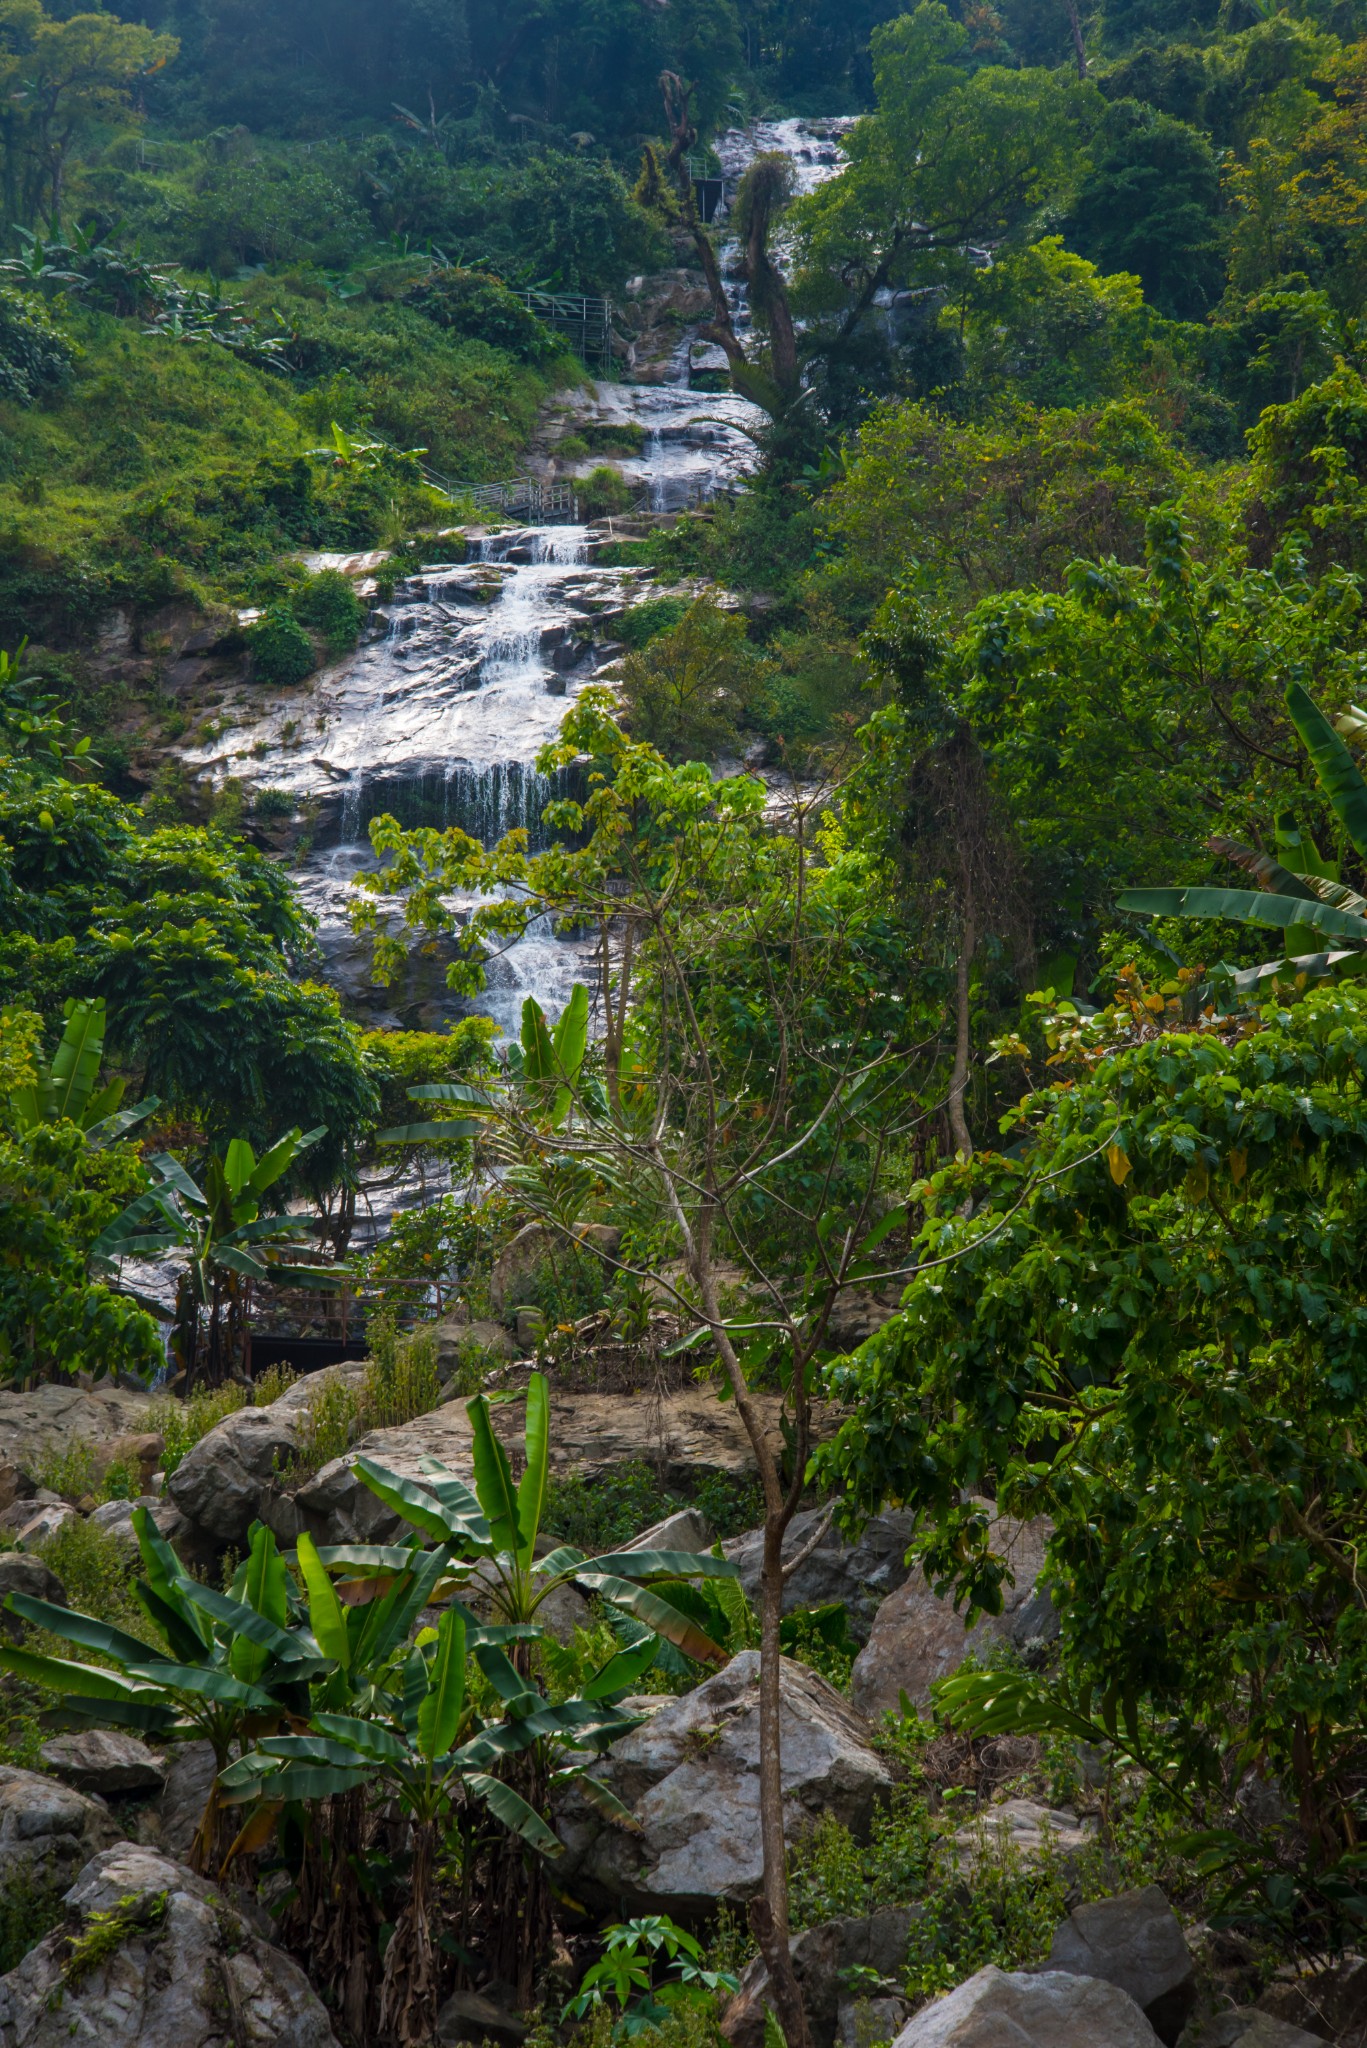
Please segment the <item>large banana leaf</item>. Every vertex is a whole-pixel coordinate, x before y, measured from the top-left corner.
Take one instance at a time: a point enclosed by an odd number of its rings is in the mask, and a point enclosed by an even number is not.
[[[148,1644],[109,1624],[35,1597],[16,1592],[9,1594],[4,1603],[6,1609],[63,1640],[112,1658],[120,1665],[141,1664],[157,1654]]]
[[[408,1098],[414,1101],[429,1101],[465,1104],[475,1106],[488,1106],[492,1099],[487,1091],[458,1083],[434,1083],[413,1086],[406,1091]]]
[[[277,1141],[255,1164],[247,1184],[251,1193],[258,1196],[263,1193],[281,1177],[301,1154],[316,1145],[326,1134],[327,1126],[318,1126],[303,1134],[297,1126]]]
[[[150,1097],[127,1109],[118,1109],[112,1114],[106,1114],[86,1127],[86,1143],[91,1150],[101,1150],[120,1140],[161,1106],[160,1098]]]
[[[490,1528],[494,1548],[499,1552],[517,1553],[523,1546],[518,1517],[518,1500],[507,1455],[493,1430],[489,1405],[486,1396],[478,1395],[466,1405],[473,1432],[472,1454],[476,1493]]]
[[[257,1523],[251,1533],[248,1556],[239,1567],[233,1581],[232,1600],[252,1614],[254,1620],[270,1628],[290,1646],[290,1656],[239,1625],[229,1648],[229,1669],[244,1682],[256,1683],[261,1677],[273,1653],[283,1661],[296,1661],[303,1652],[302,1642],[287,1633],[288,1607],[287,1572],[272,1531]],[[217,1619],[231,1619],[220,1612]]]
[[[1293,683],[1287,687],[1285,699],[1289,715],[1309,754],[1318,779],[1358,854],[1367,860],[1367,785],[1342,738],[1300,684]]]
[[[164,1251],[184,1242],[184,1225],[167,1207],[159,1192],[154,1190],[137,1197],[97,1235],[90,1248],[89,1259],[96,1265],[108,1264],[121,1257]]]
[[[93,1094],[103,1053],[106,1019],[106,1007],[103,998],[70,1001],[65,1007],[66,1022],[61,1041],[52,1058],[50,1073],[52,1115],[80,1123]]]
[[[193,1598],[196,1605],[231,1628],[234,1652],[239,1643],[249,1644],[263,1653],[258,1666],[254,1671],[239,1670],[230,1662],[235,1675],[250,1683],[257,1679],[272,1657],[282,1666],[297,1667],[301,1679],[325,1672],[334,1660],[324,1655],[317,1644],[303,1633],[293,1634],[276,1626],[270,1619],[244,1604],[211,1588],[194,1584]],[[292,1667],[287,1676],[296,1675]]]
[[[1207,841],[1209,849],[1236,864],[1252,876],[1263,890],[1307,901],[1315,901],[1318,893],[1302,873],[1283,866],[1271,856],[1232,838],[1216,834]]]
[[[545,1501],[549,1467],[550,1405],[546,1379],[542,1373],[532,1373],[528,1386],[525,1408],[525,1440],[526,1466],[517,1490],[516,1520],[523,1540],[518,1560],[524,1569],[531,1563]]]
[[[296,1554],[308,1597],[311,1628],[322,1652],[344,1670],[350,1668],[351,1646],[345,1612],[311,1537],[305,1532],[299,1535]]]
[[[195,1694],[220,1704],[238,1706],[254,1712],[270,1712],[277,1709],[277,1703],[270,1693],[237,1680],[226,1669],[186,1666],[158,1660],[142,1665],[128,1667],[128,1676],[149,1685],[161,1686],[170,1691]]]
[[[442,1615],[439,1623],[437,1648],[432,1667],[429,1692],[418,1711],[417,1745],[421,1754],[430,1761],[446,1755],[455,1743],[465,1706],[465,1662],[466,1646],[464,1623],[449,1607]]]
[[[408,1761],[408,1751],[396,1735],[382,1724],[359,1717],[318,1712],[314,1717],[313,1725],[324,1735],[378,1761],[400,1764]]]
[[[695,1622],[649,1589],[613,1575],[580,1573],[579,1580],[611,1605],[625,1611],[696,1661],[725,1663],[727,1654]]]
[[[441,1504],[461,1516],[476,1539],[491,1544],[491,1534],[477,1496],[467,1483],[435,1459],[424,1455],[419,1461],[425,1484]]]
[[[641,1550],[610,1554],[585,1560],[576,1576],[586,1573],[605,1573],[639,1581],[654,1578],[739,1578],[739,1568],[734,1562],[707,1554],[684,1552]]]
[[[199,1616],[194,1623],[187,1619],[183,1603],[172,1604],[141,1579],[133,1585],[133,1596],[154,1627],[167,1643],[172,1658],[183,1663],[196,1663],[205,1653],[205,1647],[198,1631],[203,1619]]]
[[[1149,916],[1231,920],[1283,929],[1299,926],[1367,943],[1367,919],[1325,903],[1267,893],[1206,887],[1126,890],[1118,899],[1120,908]]]
[[[194,1605],[186,1600],[180,1589],[188,1575],[171,1545],[165,1539],[148,1509],[140,1506],[134,1508],[131,1519],[150,1588],[169,1606],[179,1613],[186,1626],[192,1630],[201,1650],[210,1651],[213,1645],[213,1628]]]
[[[446,1549],[441,1547],[430,1552],[419,1553],[410,1573],[405,1573],[387,1595],[369,1608],[356,1640],[353,1668],[364,1670],[388,1657],[408,1636],[418,1616],[429,1603],[446,1568]]]
[[[446,1121],[426,1121],[388,1128],[376,1134],[376,1142],[385,1145],[400,1145],[443,1142],[479,1135],[484,1128],[481,1124],[465,1119],[454,1119]]]
[[[0,1668],[27,1680],[61,1692],[108,1702],[136,1700],[144,1696],[152,1703],[149,1688],[134,1683],[112,1671],[42,1654],[6,1644],[0,1644]]]
[[[440,1543],[448,1544],[466,1539],[468,1533],[464,1518],[443,1506],[432,1494],[405,1478],[361,1456],[356,1459],[354,1469],[357,1477],[387,1506]]]
[[[475,1772],[464,1778],[469,1790],[479,1796],[501,1824],[547,1856],[557,1856],[563,1853],[563,1845],[544,1821],[524,1799],[502,1780]]]

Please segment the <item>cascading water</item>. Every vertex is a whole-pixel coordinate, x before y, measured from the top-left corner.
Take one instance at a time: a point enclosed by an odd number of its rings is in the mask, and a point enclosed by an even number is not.
[[[468,560],[435,560],[399,590],[357,652],[315,679],[307,696],[286,695],[221,741],[186,756],[201,773],[288,792],[314,819],[315,850],[296,872],[303,898],[318,917],[329,977],[379,1021],[430,1024],[462,1007],[446,994],[441,959],[416,964],[413,983],[400,992],[376,991],[369,978],[369,949],[350,930],[349,905],[355,876],[376,864],[367,833],[371,819],[388,811],[406,825],[458,826],[489,845],[517,825],[536,835],[554,786],[534,768],[539,751],[557,732],[568,700],[605,665],[612,620],[643,572],[597,566],[588,528],[552,525],[472,538]],[[737,396],[689,389],[691,343],[685,338],[676,358],[677,384],[602,384],[573,398],[573,416],[585,423],[639,431],[640,452],[619,457],[617,465],[653,512],[671,512],[738,487],[753,462],[757,411]],[[488,966],[488,991],[478,1006],[515,1032],[523,997],[533,992],[554,1011],[590,966],[584,945],[536,928]],[[782,149],[794,162],[799,189],[810,189],[839,167],[840,122],[761,123],[723,137],[718,148],[732,188],[747,163],[763,150]]]

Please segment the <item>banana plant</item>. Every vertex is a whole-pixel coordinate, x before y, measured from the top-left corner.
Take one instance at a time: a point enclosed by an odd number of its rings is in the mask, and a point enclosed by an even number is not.
[[[120,1107],[126,1083],[118,1078],[97,1089],[106,1033],[106,1006],[103,998],[68,1000],[64,1007],[65,1026],[62,1038],[49,1063],[37,1075],[33,1083],[14,1091],[9,1100],[10,1127],[19,1136],[44,1123],[67,1120],[83,1129],[87,1145],[98,1150],[120,1139],[159,1107],[158,1098],[150,1098],[126,1110]]]
[[[90,1255],[97,1268],[113,1269],[126,1257],[158,1257],[179,1249],[189,1255],[179,1283],[172,1346],[188,1389],[198,1380],[217,1385],[244,1360],[252,1282],[334,1291],[352,1277],[350,1269],[335,1265],[291,1264],[288,1255],[295,1239],[317,1232],[315,1220],[260,1213],[262,1197],[325,1132],[325,1126],[303,1133],[295,1126],[258,1160],[246,1139],[233,1138],[222,1157],[211,1155],[202,1190],[174,1157],[162,1153],[149,1162],[158,1183],[121,1212],[94,1241]]]
[[[272,1532],[255,1524],[249,1550],[226,1594],[192,1579],[144,1507],[132,1517],[145,1575],[132,1590],[163,1648],[103,1621],[16,1591],[5,1602],[8,1611],[58,1639],[95,1654],[99,1665],[8,1643],[0,1644],[0,1668],[59,1694],[61,1719],[73,1726],[122,1726],[158,1740],[201,1738],[211,1743],[218,1777],[226,1770],[235,1744],[288,1723],[307,1721],[314,1685],[334,1673],[338,1664],[304,1623]],[[216,1777],[196,1834],[191,1861],[202,1870],[216,1865],[222,1853],[221,1829],[223,1806]]]
[[[1144,916],[1231,920],[1284,931],[1282,955],[1233,976],[1235,987],[1246,994],[1289,971],[1310,980],[1367,969],[1367,899],[1339,881],[1337,866],[1321,858],[1309,835],[1301,833],[1292,817],[1277,820],[1277,858],[1224,836],[1210,839],[1210,849],[1234,861],[1256,880],[1257,890],[1204,887],[1129,890],[1120,895],[1119,907]],[[1367,863],[1367,784],[1343,739],[1367,731],[1367,713],[1356,707],[1335,727],[1299,684],[1292,683],[1285,693],[1287,710],[1344,833],[1360,859]],[[1323,939],[1346,941],[1337,947],[1323,948]]]
[[[373,1788],[383,1801],[395,1800],[412,1825],[412,1854],[406,1899],[386,1950],[380,1997],[380,2029],[402,2043],[428,2043],[435,2028],[439,1976],[433,1937],[433,1883],[440,1841],[454,1823],[469,1828],[476,1811],[486,1811],[509,1835],[544,1858],[560,1855],[563,1847],[539,1811],[559,1784],[576,1777],[613,1805],[617,1818],[630,1819],[608,1793],[585,1777],[586,1764],[639,1722],[614,1704],[614,1680],[628,1677],[629,1660],[612,1659],[596,1688],[553,1707],[515,1670],[502,1644],[538,1631],[482,1626],[454,1603],[391,1666],[389,1689],[371,1692],[366,1714],[315,1710],[308,1732],[267,1737],[222,1775],[223,1797],[273,1807]],[[331,1623],[321,1619],[330,1599],[319,1553],[313,1551],[308,1577],[317,1634],[323,1639],[348,1625],[335,1587]],[[502,1719],[489,1723],[476,1714],[467,1680],[467,1654],[471,1649],[503,1706]],[[526,1778],[535,1803],[499,1774],[512,1758],[532,1756],[542,1765]],[[436,1561],[428,1569],[444,1570],[444,1551],[406,1555]]]
[[[509,1458],[493,1429],[488,1400],[481,1394],[466,1404],[472,1430],[473,1487],[434,1458],[420,1459],[421,1483],[406,1478],[363,1456],[356,1459],[355,1474],[385,1505],[451,1552],[451,1582],[481,1596],[499,1621],[516,1626],[534,1622],[539,1609],[560,1587],[576,1586],[698,1661],[723,1663],[727,1655],[695,1620],[653,1589],[661,1583],[739,1576],[736,1565],[712,1556],[640,1549],[590,1557],[567,1545],[536,1555],[549,1478],[550,1412],[545,1376],[534,1372],[527,1389],[523,1477],[514,1484]],[[368,1563],[361,1551],[323,1553],[363,1574],[384,1566]]]

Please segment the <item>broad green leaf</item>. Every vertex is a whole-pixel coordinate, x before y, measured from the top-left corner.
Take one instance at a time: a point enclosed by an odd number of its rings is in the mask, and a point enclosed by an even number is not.
[[[541,1817],[514,1789],[501,1780],[478,1773],[472,1773],[464,1780],[470,1791],[482,1800],[502,1825],[525,1840],[545,1856],[554,1857],[563,1853],[563,1845]]]
[[[173,1604],[164,1599],[143,1579],[133,1584],[133,1596],[153,1626],[166,1643],[172,1660],[183,1663],[196,1663],[207,1654],[200,1633],[202,1622],[198,1615],[189,1619],[186,1603]]]
[[[491,1539],[496,1550],[517,1553],[523,1546],[518,1524],[518,1503],[507,1455],[492,1428],[489,1405],[486,1396],[478,1395],[466,1405],[473,1432],[473,1462],[476,1492],[491,1531]]]
[[[0,1643],[0,1668],[27,1680],[61,1692],[110,1701],[136,1698],[141,1690],[116,1673],[64,1659],[45,1655]]]
[[[350,1667],[350,1646],[345,1613],[312,1539],[305,1531],[298,1538],[296,1554],[308,1597],[311,1628],[321,1650],[344,1670]]]
[[[120,1665],[141,1664],[157,1654],[152,1647],[111,1625],[35,1597],[15,1592],[4,1600],[5,1609],[63,1639],[112,1658]]]
[[[50,1073],[54,1116],[80,1123],[92,1095],[103,1053],[106,1017],[104,998],[74,1000],[66,1005],[66,1022],[61,1041],[52,1058]]]
[[[408,1750],[393,1732],[378,1722],[360,1717],[323,1713],[314,1715],[314,1726],[325,1735],[330,1736],[379,1761],[400,1764],[408,1760]]]
[[[556,1078],[574,1082],[581,1068],[587,1044],[589,1016],[588,991],[583,984],[577,983],[572,988],[571,997],[556,1026],[552,1038]]]
[[[530,1378],[526,1395],[525,1444],[526,1467],[517,1492],[517,1521],[522,1537],[520,1560],[524,1568],[530,1564],[544,1506],[549,1466],[550,1426],[550,1408],[547,1384],[544,1374],[534,1372]]]
[[[450,1141],[480,1135],[483,1125],[462,1119],[453,1119],[448,1121],[428,1121],[387,1128],[376,1134],[375,1143],[389,1145],[402,1145]]]
[[[1289,715],[1309,754],[1318,779],[1359,856],[1367,859],[1367,784],[1342,738],[1300,684],[1289,684],[1285,699]]]
[[[256,1797],[265,1791],[272,1800],[289,1799],[303,1802],[320,1800],[352,1791],[366,1782],[374,1768],[358,1757],[351,1767],[331,1767],[306,1763],[281,1763],[278,1770],[261,1779],[237,1784],[225,1791],[220,1779],[220,1795],[226,1805],[239,1804]]]
[[[417,1731],[419,1752],[430,1761],[446,1755],[454,1745],[459,1731],[465,1700],[465,1627],[459,1616],[449,1608],[443,1612],[438,1629],[438,1643],[431,1671],[429,1693],[419,1707]]]
[[[650,1633],[639,1644],[616,1652],[582,1688],[582,1696],[587,1700],[602,1700],[629,1690],[654,1662],[658,1652],[658,1639]]]
[[[174,1550],[162,1535],[149,1510],[140,1506],[133,1509],[131,1519],[150,1587],[165,1604],[179,1613],[198,1638],[202,1647],[207,1650],[213,1646],[213,1630],[199,1613],[186,1602],[179,1586],[189,1577]]]
[[[413,1563],[387,1595],[371,1606],[357,1640],[354,1662],[358,1668],[365,1669],[389,1656],[407,1637],[422,1610],[429,1604],[437,1584],[447,1567],[447,1554],[444,1546],[430,1552],[418,1553]]]
[[[415,1101],[432,1101],[480,1106],[490,1105],[491,1098],[487,1091],[459,1083],[435,1083],[417,1085],[405,1090],[409,1099]]]
[[[395,1512],[440,1543],[449,1543],[460,1538],[463,1532],[460,1519],[441,1506],[427,1490],[360,1455],[355,1462],[354,1471],[372,1493]]]
[[[1288,869],[1271,856],[1228,837],[1214,836],[1207,843],[1210,850],[1242,868],[1253,877],[1263,890],[1308,901],[1315,900],[1317,893],[1311,884],[1302,877],[1305,871]]]
[[[262,1712],[272,1711],[277,1704],[269,1693],[235,1679],[226,1669],[190,1666],[158,1661],[127,1668],[130,1678],[171,1690],[203,1697],[215,1702]]]
[[[256,1164],[248,1186],[253,1194],[260,1195],[280,1178],[301,1154],[315,1145],[326,1135],[327,1126],[319,1126],[303,1134],[296,1126],[268,1150]]]
[[[245,1138],[233,1138],[228,1144],[223,1160],[223,1175],[234,1201],[238,1200],[249,1185],[257,1165],[254,1149]]]
[[[531,1688],[499,1645],[483,1643],[475,1651],[476,1660],[484,1674],[512,1714],[519,1720],[541,1704],[541,1695]]]
[[[726,1653],[697,1624],[648,1588],[608,1574],[579,1574],[580,1580],[611,1605],[629,1613],[654,1632],[697,1661],[726,1662]]]
[[[1321,932],[1367,942],[1367,919],[1323,903],[1268,893],[1204,887],[1180,889],[1141,889],[1125,891],[1118,899],[1119,908],[1144,915],[1204,919],[1231,919],[1239,922],[1284,929],[1300,924]]]
[[[642,1550],[616,1553],[585,1560],[576,1577],[586,1573],[603,1573],[636,1580],[660,1577],[675,1579],[694,1577],[719,1579],[740,1577],[739,1567],[732,1561],[705,1553]]]

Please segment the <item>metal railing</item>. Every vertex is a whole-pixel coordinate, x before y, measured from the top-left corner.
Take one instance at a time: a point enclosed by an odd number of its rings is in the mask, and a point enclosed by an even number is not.
[[[529,477],[522,477],[500,483],[481,485],[451,483],[446,487],[452,496],[468,499],[480,510],[514,513],[524,516],[528,524],[546,524],[558,521],[577,523],[579,514],[578,500],[573,482],[547,481]]]
[[[584,361],[605,370],[612,366],[612,306],[607,298],[570,294],[556,294],[528,290],[516,294],[535,316],[568,342]]]

